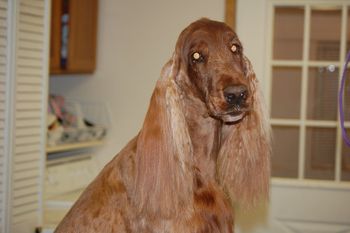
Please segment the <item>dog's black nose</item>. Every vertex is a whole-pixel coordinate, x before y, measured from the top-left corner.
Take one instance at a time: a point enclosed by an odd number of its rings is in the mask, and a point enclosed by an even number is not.
[[[240,106],[245,103],[246,100],[248,96],[248,91],[246,86],[244,85],[232,85],[234,86],[229,86],[224,89],[224,96],[227,103],[231,106]]]

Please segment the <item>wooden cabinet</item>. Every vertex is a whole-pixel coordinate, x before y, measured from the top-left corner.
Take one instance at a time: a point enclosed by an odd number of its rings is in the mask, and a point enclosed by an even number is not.
[[[97,14],[98,0],[52,0],[51,31],[50,58],[50,74],[57,74],[90,73],[94,72],[96,64],[96,48],[97,26]]]

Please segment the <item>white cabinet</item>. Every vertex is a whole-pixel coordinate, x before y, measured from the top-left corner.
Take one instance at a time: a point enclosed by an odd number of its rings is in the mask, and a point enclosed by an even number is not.
[[[85,188],[95,177],[98,172],[91,152],[88,150],[81,149],[83,150],[70,151],[62,152],[65,154],[69,154],[65,157],[48,160],[46,170],[44,201],[44,225],[43,223],[44,230],[53,230],[58,224]],[[94,142],[91,146],[96,145]]]

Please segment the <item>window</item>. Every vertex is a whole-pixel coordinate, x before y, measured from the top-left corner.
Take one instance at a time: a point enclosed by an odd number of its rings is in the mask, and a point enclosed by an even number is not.
[[[277,177],[339,181],[350,181],[350,148],[343,143],[339,122],[338,105],[338,90],[347,51],[350,50],[350,1],[319,1],[315,0],[293,1],[281,1],[271,0],[269,7],[269,43],[267,57],[268,67],[267,76],[269,80],[267,99],[269,106],[274,139],[272,163],[272,176]],[[344,102],[346,126],[350,135],[350,77],[349,70],[345,89]]]

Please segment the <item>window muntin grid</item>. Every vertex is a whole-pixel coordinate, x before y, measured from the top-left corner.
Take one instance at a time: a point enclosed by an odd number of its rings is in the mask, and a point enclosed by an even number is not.
[[[268,68],[267,76],[270,84],[267,88],[273,133],[275,137],[273,148],[274,154],[272,160],[272,176],[277,177],[295,178],[300,180],[307,179],[312,179],[334,181],[350,181],[350,149],[346,147],[342,141],[338,120],[337,96],[341,71],[341,66],[344,62],[346,52],[350,47],[350,3],[346,1],[332,1],[303,0],[299,1],[270,1],[269,12],[269,24],[271,28],[268,41]],[[346,120],[350,120],[350,101],[345,100]],[[350,84],[346,90],[345,99],[350,99]],[[327,27],[328,21],[332,22],[332,28]],[[350,122],[345,125],[350,128]]]

